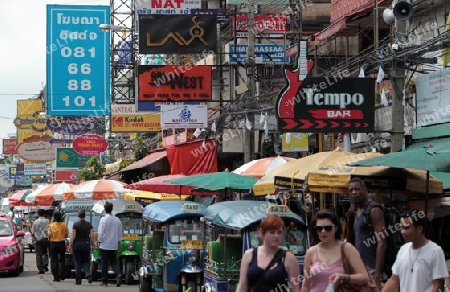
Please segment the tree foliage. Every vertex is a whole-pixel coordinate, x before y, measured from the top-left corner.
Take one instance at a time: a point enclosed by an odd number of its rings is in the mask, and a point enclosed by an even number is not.
[[[105,172],[105,165],[101,164],[99,161],[99,157],[95,156],[93,156],[86,162],[86,166],[78,172],[78,177],[86,181],[91,180],[97,180],[102,178]]]

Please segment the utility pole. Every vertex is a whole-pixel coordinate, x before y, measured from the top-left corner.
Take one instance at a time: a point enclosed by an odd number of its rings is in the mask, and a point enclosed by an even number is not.
[[[247,60],[246,73],[247,77],[248,89],[247,98],[254,99],[256,93],[255,70],[255,38],[254,29],[255,25],[254,21],[255,15],[255,0],[248,0],[248,41]],[[251,112],[247,117],[252,124],[252,129],[250,130],[246,129],[244,132],[244,163],[250,162],[252,153],[254,148],[253,129],[254,117]],[[253,104],[253,99],[250,103]]]
[[[394,58],[392,62],[392,70],[393,74],[392,79],[393,90],[392,105],[392,122],[391,145],[391,152],[401,151],[403,147],[404,137],[404,115],[403,96],[403,92],[405,85],[405,63],[403,59],[397,59],[394,53]],[[407,30],[408,20],[397,20],[396,18],[395,23],[396,39],[398,40],[400,36],[403,37],[407,35]]]

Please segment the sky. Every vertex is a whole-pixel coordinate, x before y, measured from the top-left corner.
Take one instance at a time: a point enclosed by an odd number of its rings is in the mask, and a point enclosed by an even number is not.
[[[16,128],[13,123],[17,111],[16,106],[17,99],[27,99],[36,97],[46,84],[46,6],[49,4],[72,5],[104,5],[109,6],[110,0],[2,0],[0,12],[0,23],[3,39],[0,46],[0,54],[1,58],[0,65],[0,139],[7,138],[9,133],[16,133]]]

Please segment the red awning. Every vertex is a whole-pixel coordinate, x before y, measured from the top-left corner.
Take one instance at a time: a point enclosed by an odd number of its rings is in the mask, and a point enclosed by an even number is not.
[[[320,41],[324,40],[330,37],[346,27],[347,21],[348,16],[346,16],[337,21],[328,27],[324,30],[316,34],[315,35],[315,40]]]
[[[136,162],[131,164],[125,168],[119,171],[122,172],[136,169],[143,168],[156,162],[162,159],[167,156],[167,152],[165,151],[161,151],[159,152],[155,152],[148,155],[142,159]]]

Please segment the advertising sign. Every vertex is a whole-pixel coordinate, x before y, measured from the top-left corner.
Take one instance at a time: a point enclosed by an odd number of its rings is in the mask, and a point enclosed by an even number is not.
[[[56,147],[55,145],[49,142],[51,137],[47,135],[42,136],[36,135],[32,136],[24,139],[22,143],[19,144],[17,148],[17,152],[22,158],[26,160],[39,162],[50,161],[54,160]]]
[[[47,167],[45,163],[39,164],[26,164],[28,163],[24,164],[24,171],[23,175],[26,176],[46,176],[47,174]]]
[[[17,140],[15,139],[3,139],[2,142],[2,150],[4,155],[9,155],[16,154]]]
[[[309,149],[308,138],[308,134],[306,133],[285,133],[282,137],[282,152],[297,152],[308,151]]]
[[[175,104],[161,104],[161,128],[205,128],[208,126],[207,109],[207,105],[203,105]]]
[[[57,148],[56,151],[56,168],[84,168],[86,164],[86,163],[90,158],[89,156],[85,156],[78,153],[73,149],[71,148]]]
[[[421,127],[425,126],[450,122],[450,99],[448,98],[450,94],[450,68],[446,68],[435,72],[418,76],[416,81],[417,101],[417,127]]]
[[[136,18],[138,18],[138,15],[145,14],[191,14],[191,9],[201,8],[201,0],[179,0],[175,1],[169,0],[150,0],[148,1],[135,1],[135,8]]]
[[[47,90],[48,98],[47,111],[48,115],[78,116],[83,115],[109,115],[109,109],[108,102],[110,98],[110,59],[109,55],[110,49],[110,33],[101,32],[98,24],[109,24],[110,16],[110,10],[108,6],[47,5]]]
[[[281,44],[255,44],[255,63],[262,64],[271,62],[275,64],[284,64],[289,63],[289,59],[285,55],[285,48],[288,47]],[[248,44],[231,44],[229,43],[227,47],[227,53],[226,57],[229,64],[238,64],[238,62],[245,63],[247,59],[248,49]]]
[[[230,19],[229,14],[229,10],[227,9],[191,9],[191,14],[194,15],[216,15],[217,19],[217,23],[222,24],[229,23]]]
[[[108,145],[107,141],[102,137],[98,135],[92,134],[84,134],[75,138],[73,142],[73,149],[78,153],[82,155],[89,156],[97,156],[103,152],[107,149]]]
[[[78,169],[56,169],[54,173],[54,181],[61,181],[70,182],[74,182],[78,179],[77,178]]]
[[[255,37],[274,38],[283,38],[284,34],[287,30],[287,19],[286,15],[266,14],[260,15],[255,15],[254,22],[254,30]],[[236,35],[236,37],[244,38],[248,37],[248,14],[238,14],[238,15],[230,17],[230,23],[232,31],[232,35]]]
[[[49,116],[46,122],[46,127],[53,132],[62,134],[67,135],[77,135],[85,133],[95,129],[97,125],[97,120],[92,116],[83,117],[71,116]]]
[[[32,114],[34,115],[21,115],[16,117],[13,122],[15,126],[19,129],[33,129],[33,130],[41,132],[46,130],[46,118],[42,118],[38,116],[36,118],[36,114]]]
[[[190,54],[206,52],[215,52],[217,45],[217,36],[216,15],[139,15],[139,54]]]
[[[29,116],[33,116],[38,117],[43,110],[43,102],[39,99],[27,99],[25,100],[17,100],[17,117]],[[17,128],[17,144],[21,143],[26,139],[32,136],[42,134],[31,127],[30,127],[26,129]]]
[[[139,94],[138,102],[171,101],[171,102],[194,101],[210,101],[212,98],[212,70],[211,66],[182,66],[170,65],[164,66],[140,65],[138,68]]]
[[[128,115],[112,115],[111,132],[125,132],[129,133],[140,132],[157,132],[161,131],[161,117],[159,112],[152,113],[147,113]]]

